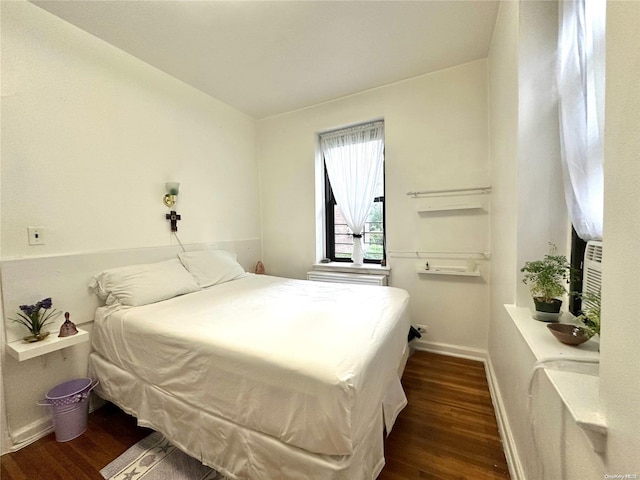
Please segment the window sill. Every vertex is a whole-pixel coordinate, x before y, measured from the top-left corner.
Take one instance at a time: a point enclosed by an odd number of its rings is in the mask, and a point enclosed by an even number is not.
[[[598,374],[599,364],[589,363],[568,363],[561,366],[562,370],[546,370],[547,375],[575,422],[584,432],[596,452],[603,452],[606,444],[607,426],[599,410],[599,378]],[[565,360],[599,361],[599,339],[592,339],[578,346],[569,346],[558,341],[548,330],[546,323],[533,319],[529,309],[512,305],[504,306],[535,357],[538,363],[554,360],[561,362]],[[562,314],[561,323],[574,323],[571,314]]]
[[[350,263],[336,262],[332,262],[328,263],[317,263],[313,264],[313,270],[318,271],[324,271],[344,273],[354,273],[372,275],[382,275],[389,276],[391,269],[387,266],[384,267],[376,264],[365,264],[361,266],[356,266]]]

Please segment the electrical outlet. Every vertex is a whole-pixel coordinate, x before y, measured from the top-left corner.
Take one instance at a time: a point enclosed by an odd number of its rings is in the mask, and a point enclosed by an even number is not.
[[[44,232],[44,227],[40,226],[33,226],[28,228],[28,233],[29,245],[45,245]]]
[[[426,325],[416,324],[415,326],[420,333],[422,334],[426,333],[428,327]]]

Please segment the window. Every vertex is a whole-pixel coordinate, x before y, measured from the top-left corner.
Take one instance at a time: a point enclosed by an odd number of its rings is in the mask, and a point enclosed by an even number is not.
[[[343,262],[350,262],[353,249],[353,235],[336,203],[325,165],[325,211],[326,233],[326,257],[332,261]],[[384,175],[381,175],[371,209],[366,222],[363,234],[363,250],[365,263],[376,263],[380,264],[385,257],[385,214],[384,191]]]
[[[325,225],[325,256],[332,261],[359,263],[354,252],[355,242],[362,242],[362,262],[381,264],[385,258],[384,148],[382,138],[382,122],[377,122],[321,135],[321,140],[324,165],[325,196],[324,201]],[[341,196],[336,194],[331,178],[338,184],[345,202],[351,202],[345,209],[352,211],[344,213],[340,203]],[[328,161],[328,154],[334,163],[332,176]],[[350,227],[355,224],[361,227],[357,233]],[[326,141],[328,138],[339,141]]]
[[[559,4],[560,21],[558,43],[557,83],[559,96],[561,148],[561,159],[566,202],[572,225],[571,264],[574,272],[570,286],[570,292],[582,292],[583,261],[587,240],[601,240],[603,236],[604,157],[603,144],[604,122],[605,46],[606,4],[605,0],[579,0],[572,2],[563,2]],[[574,314],[578,314],[581,308],[581,300],[579,295],[571,293],[569,309]]]
[[[580,314],[582,303],[579,293],[583,291],[583,278],[584,266],[583,261],[587,243],[579,237],[574,227],[572,227],[570,264],[572,268],[572,274],[570,278],[569,297],[569,311],[576,316]]]
[[[557,83],[559,99],[561,150],[561,160],[566,201],[571,222],[578,236],[585,241],[602,239],[603,231],[604,152],[603,147],[604,122],[605,46],[605,24],[606,2],[602,0],[581,0],[559,3],[560,21],[558,44]]]

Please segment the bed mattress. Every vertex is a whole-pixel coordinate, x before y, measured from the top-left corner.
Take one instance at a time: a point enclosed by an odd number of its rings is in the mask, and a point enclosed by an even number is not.
[[[371,436],[372,423],[379,421],[383,411],[388,432],[406,401],[399,379],[397,369],[406,347],[409,325],[407,292],[394,288],[309,282],[261,275],[249,276],[179,297],[145,306],[115,309],[104,307],[97,310],[93,334],[94,359],[126,373],[128,380],[151,386],[165,399],[162,416],[171,417],[171,400],[179,403],[178,413],[184,417],[186,409],[242,428],[312,454],[338,456],[352,456],[357,443]],[[142,404],[141,399],[130,399],[123,403]]]

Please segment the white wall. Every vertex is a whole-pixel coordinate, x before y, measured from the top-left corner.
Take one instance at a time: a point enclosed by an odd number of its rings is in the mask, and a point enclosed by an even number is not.
[[[492,249],[495,253],[491,289],[488,361],[492,375],[506,452],[515,478],[567,478],[567,466],[575,467],[574,458],[567,458],[567,450],[577,447],[577,452],[588,457],[591,449],[583,435],[570,419],[560,399],[544,376],[539,377],[533,388],[534,396],[529,406],[528,399],[528,381],[536,359],[503,305],[514,304],[525,307],[532,307],[530,293],[521,280],[520,268],[526,260],[538,258],[548,252],[548,242],[556,243],[562,253],[567,243],[568,221],[562,190],[559,149],[557,100],[554,91],[555,53],[558,21],[556,2],[522,2],[503,2],[500,7],[489,59],[491,158],[492,181],[495,191],[491,223]],[[576,438],[568,448],[563,445],[568,438]]]
[[[517,216],[518,194],[517,166],[519,111],[518,104],[519,2],[502,2],[499,9],[493,36],[488,65],[491,180],[492,188],[491,222],[492,278],[490,289],[490,305],[488,351],[488,361],[498,380],[497,385],[493,385],[494,404],[497,408],[498,418],[506,454],[514,479],[519,479],[514,474],[514,465],[517,459],[517,450],[511,451],[515,433],[524,429],[518,423],[526,421],[526,417],[501,415],[501,409],[523,408],[517,397],[525,392],[511,388],[521,372],[527,372],[529,367],[535,360],[507,315],[503,305],[515,303],[518,278],[517,271]]]
[[[496,22],[488,64],[489,88],[489,108],[492,195],[491,214],[492,277],[491,286],[490,318],[494,321],[497,311],[503,311],[502,305],[515,303],[517,279],[517,260],[516,256],[517,244],[517,205],[518,185],[517,168],[519,111],[518,104],[518,28],[519,2],[505,2],[501,4]]]
[[[316,207],[314,202],[316,137],[318,133],[339,127],[381,118],[385,120],[387,251],[489,251],[488,212],[418,215],[416,208],[417,201],[405,195],[408,191],[489,185],[486,70],[486,62],[481,60],[295,112],[258,121],[264,257],[268,273],[302,279],[316,260]],[[481,262],[484,278],[444,277],[419,277],[415,268],[425,260],[397,257],[390,253],[391,284],[410,291],[412,321],[430,326],[425,339],[434,347],[456,346],[480,354],[486,349],[488,301],[489,262]]]
[[[628,313],[637,311],[637,295],[629,295],[640,287],[638,237],[640,231],[637,213],[640,199],[637,186],[639,180],[638,135],[640,110],[638,77],[640,66],[637,56],[640,12],[636,2],[609,2],[607,17],[607,65],[604,264],[600,384],[601,411],[609,427],[607,448],[603,454],[596,453],[544,375],[538,375],[530,410],[527,400],[527,384],[535,358],[502,305],[510,302],[529,307],[527,293],[521,286],[519,268],[525,259],[536,258],[546,250],[546,241],[553,241],[560,247],[565,244],[567,232],[563,200],[554,186],[547,186],[547,178],[554,178],[552,162],[556,162],[557,122],[553,120],[553,85],[543,77],[552,78],[554,65],[551,61],[557,21],[557,3],[523,1],[501,3],[489,61],[491,160],[495,201],[507,200],[517,207],[492,207],[491,236],[494,253],[491,292],[491,310],[488,361],[493,372],[506,449],[511,456],[514,477],[523,479],[554,478],[570,479],[603,478],[608,474],[640,474],[639,440],[640,418],[637,414],[640,404],[632,387],[640,381],[637,317]],[[513,242],[512,247],[498,248],[498,242]]]
[[[183,243],[202,243],[260,238],[260,222],[255,120],[205,95],[27,2],[2,2],[2,105],[1,224],[2,260],[27,257],[169,245],[172,241],[162,199],[165,181],[174,180],[182,183],[177,210],[182,216],[178,231]],[[49,413],[34,404],[52,386],[71,377],[86,374],[88,347],[74,347],[66,357],[60,352],[20,363],[4,355],[2,361],[8,419],[11,432],[36,433]],[[29,225],[44,226],[46,246],[28,247],[26,231]],[[22,302],[32,303],[46,296],[48,292],[37,292]],[[4,319],[13,315],[18,306],[5,304]]]
[[[638,317],[640,306],[640,252],[639,246],[640,230],[640,56],[640,2],[608,1],[607,6],[606,64],[605,186],[603,290],[602,307],[603,320],[601,340],[601,378],[600,399],[609,429],[607,452],[607,471],[640,474],[640,398],[633,388],[640,383],[640,331]]]
[[[4,388],[4,383],[2,370],[0,367],[0,454],[7,452],[10,447],[10,441],[7,426],[7,415]],[[5,352],[5,337],[4,328],[0,328],[0,358],[4,358]],[[2,140],[0,135],[0,199],[2,194],[2,159],[1,150]],[[3,305],[2,296],[0,294],[0,325],[4,325]],[[2,238],[0,234],[0,259],[2,256]],[[2,223],[2,210],[0,207],[0,227]],[[0,132],[2,127],[2,116],[0,111]],[[0,277],[0,292],[2,289],[2,282]],[[1,77],[0,79],[0,93],[2,86]],[[0,10],[1,13],[1,5]]]
[[[169,230],[164,215],[167,209],[161,202],[165,181],[174,180],[182,183],[177,211],[183,215],[179,226],[182,242],[195,243],[214,240],[259,237],[259,221],[254,120],[26,2],[5,2],[2,11],[2,160],[3,258],[162,245],[169,243]],[[45,225],[46,246],[28,247],[26,226]]]
[[[542,257],[549,252],[549,243],[555,244],[561,253],[566,253],[569,245],[568,237],[570,230],[567,210],[565,205],[560,158],[559,117],[555,83],[558,17],[557,2],[541,1],[520,2],[519,10],[518,117],[517,178],[518,199],[517,208],[517,264],[520,268],[526,261]],[[516,305],[529,307],[533,305],[529,289],[522,282],[518,282]]]

